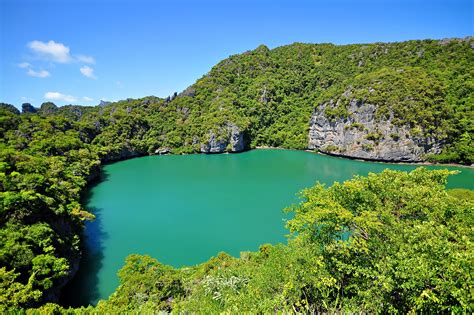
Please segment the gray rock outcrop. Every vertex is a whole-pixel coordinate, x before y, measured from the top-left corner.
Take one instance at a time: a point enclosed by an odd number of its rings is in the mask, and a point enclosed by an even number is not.
[[[35,113],[37,112],[37,108],[33,107],[30,103],[23,103],[22,106],[22,113]]]
[[[203,143],[201,143],[200,151],[203,153],[213,153],[234,152],[240,152],[245,149],[244,132],[240,130],[240,128],[234,124],[230,123],[224,127],[220,128],[217,133],[211,130],[209,131],[208,135],[209,139]]]
[[[352,99],[348,106],[348,118],[328,118],[325,114],[326,108],[336,107],[338,104],[332,101],[322,104],[314,111],[310,121],[309,142],[308,147],[326,153],[348,157],[372,160],[404,162],[414,162],[423,161],[427,153],[440,153],[442,143],[434,138],[411,135],[409,126],[397,126],[391,123],[392,118],[377,120],[375,116],[376,106]]]
[[[12,113],[16,115],[19,115],[20,113],[20,111],[14,106],[10,104],[4,103],[0,103],[0,109],[3,109]]]
[[[109,101],[100,100],[100,102],[98,106],[103,107],[108,105],[112,103]]]
[[[170,153],[171,151],[171,149],[167,147],[161,147],[155,150],[155,154],[160,155],[165,155]]]
[[[38,112],[42,114],[47,115],[53,114],[58,111],[58,108],[54,103],[50,102],[45,102],[44,104],[43,102]]]
[[[102,162],[106,163],[116,161],[127,159],[144,155],[145,154],[135,149],[130,146],[126,145],[119,149],[109,151],[102,159]]]

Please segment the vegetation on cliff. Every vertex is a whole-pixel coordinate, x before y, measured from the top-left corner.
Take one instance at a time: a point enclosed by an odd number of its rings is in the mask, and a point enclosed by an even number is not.
[[[94,178],[101,163],[154,152],[167,147],[174,153],[199,152],[202,144],[208,142],[210,131],[218,138],[229,138],[228,127],[230,123],[245,133],[247,148],[262,145],[301,149],[308,145],[308,122],[314,108],[327,101],[341,99],[340,106],[327,115],[343,117],[346,113],[349,96],[376,104],[378,116],[392,115],[397,124],[410,126],[414,136],[431,135],[444,143],[443,154],[429,157],[434,160],[471,164],[474,160],[474,88],[472,39],[444,42],[429,40],[398,43],[337,46],[329,44],[295,44],[270,50],[265,46],[224,60],[184,92],[167,99],[148,97],[137,100],[127,100],[96,107],[66,106],[57,108],[53,103],[46,103],[37,110],[29,109],[22,115],[11,105],[0,103],[0,311],[37,306],[56,297],[61,287],[74,272],[80,253],[80,236],[83,220],[94,218],[80,205],[80,195],[89,180]],[[463,283],[449,280],[445,283],[428,272],[432,265],[431,257],[426,261],[427,267],[409,278],[391,274],[394,264],[406,265],[404,259],[387,249],[375,248],[381,239],[411,235],[411,231],[428,234],[429,224],[445,224],[447,229],[432,234],[434,246],[445,246],[448,251],[455,249],[449,234],[462,245],[461,252],[472,242],[472,231],[462,225],[473,219],[466,211],[464,221],[460,219],[462,204],[447,196],[441,186],[446,174],[436,172],[422,175],[413,187],[420,195],[439,198],[440,205],[420,198],[405,211],[420,211],[404,220],[403,210],[394,222],[389,215],[380,225],[384,234],[384,226],[397,227],[399,235],[377,234],[377,221],[373,227],[375,237],[364,241],[353,233],[349,242],[335,243],[328,239],[306,239],[307,229],[297,224],[304,216],[298,212],[289,229],[298,233],[285,247],[263,246],[261,253],[249,253],[239,260],[223,255],[195,269],[172,270],[144,257],[132,256],[122,273],[123,284],[114,297],[98,306],[125,310],[122,304],[138,275],[128,275],[127,266],[146,264],[159,278],[149,278],[160,291],[151,297],[143,295],[142,304],[133,302],[130,307],[186,307],[193,307],[204,301],[203,310],[248,309],[260,299],[262,309],[269,310],[278,303],[288,310],[326,310],[355,307],[358,303],[368,310],[374,309],[375,301],[382,301],[385,310],[464,308],[473,296],[465,297],[473,281],[459,276]],[[363,294],[356,289],[366,287],[370,277],[357,268],[357,254],[368,264],[373,251],[388,266],[361,265],[382,281],[381,296]],[[371,199],[359,207],[374,207],[384,200],[388,202],[396,196],[360,195],[354,190],[354,196]],[[439,261],[455,275],[463,258]],[[420,249],[414,239],[399,250],[408,254]],[[425,212],[431,207],[444,207],[434,219]],[[424,182],[435,186],[428,195],[423,195]],[[419,284],[420,279],[437,279],[429,287]],[[338,211],[347,206],[334,201],[334,207],[326,211]],[[305,193],[324,194],[325,190],[320,187]],[[459,230],[454,229],[449,220],[458,220]],[[281,270],[277,277],[267,277],[273,270]],[[189,287],[194,278],[204,285]],[[309,261],[321,268],[306,268]],[[132,287],[138,294],[144,288]],[[330,188],[330,192],[336,194],[337,188]],[[405,198],[399,207],[407,206]],[[396,282],[402,278],[411,283]],[[362,178],[353,183],[366,183]],[[324,217],[314,217],[321,223]],[[334,252],[334,260],[327,255]],[[206,274],[208,282],[201,281]]]
[[[462,190],[453,194],[462,198],[451,196],[444,188],[449,171],[430,171],[420,168],[409,173],[387,170],[379,174],[372,174],[328,187],[318,184],[301,192],[301,203],[289,209],[295,216],[286,225],[292,233],[287,245],[261,245],[259,252],[242,252],[239,259],[223,253],[200,265],[178,269],[163,265],[149,256],[130,255],[119,273],[121,282],[116,292],[96,306],[67,311],[82,313],[113,313],[170,311],[178,313],[191,310],[198,313],[243,312],[365,313],[450,312],[462,312],[472,308],[473,299],[472,262],[474,258],[472,200],[464,197]],[[43,310],[55,309],[66,312],[57,306],[48,305]]]

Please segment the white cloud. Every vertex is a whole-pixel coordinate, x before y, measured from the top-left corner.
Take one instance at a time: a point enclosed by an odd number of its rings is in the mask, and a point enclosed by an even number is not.
[[[84,66],[80,68],[80,72],[85,76],[92,79],[96,79],[93,72],[94,72],[94,69],[88,66]]]
[[[119,88],[123,88],[124,86],[122,82],[120,81],[116,81],[116,86]]]
[[[93,64],[95,64],[95,59],[93,57],[84,55],[78,55],[76,56],[75,56],[77,61],[84,63]]]
[[[25,97],[26,96],[21,96],[21,101],[26,102],[34,102],[35,100],[36,99]]]
[[[28,43],[28,47],[33,51],[39,55],[49,60],[60,63],[67,63],[73,60],[70,55],[70,48],[61,43],[57,43],[51,40],[47,43],[36,40]]]
[[[64,44],[56,42],[52,40],[45,42],[36,40],[28,43],[27,46],[34,52],[41,57],[47,60],[60,63],[78,62],[82,63],[93,64],[95,63],[95,59],[91,56],[79,54],[72,57],[70,53],[70,48]],[[25,68],[32,65],[24,65]],[[28,63],[24,63],[20,65],[27,64]]]
[[[56,42],[50,39],[48,42],[44,42],[36,40],[27,43],[27,47],[35,54],[37,58],[48,61],[51,68],[56,63],[72,63],[95,64],[95,59],[91,56],[79,54],[72,56],[70,52],[70,48],[62,43]],[[27,73],[30,76],[44,78],[50,76],[50,72],[43,70],[36,71],[34,66],[27,62],[23,62],[16,65],[20,68],[29,69]],[[94,74],[94,69],[88,66],[84,66],[80,68],[81,73],[85,76],[92,79],[97,79]]]
[[[17,67],[22,68],[28,68],[33,66],[31,64],[27,62],[24,62],[17,65],[19,66]]]
[[[61,101],[69,103],[75,103],[79,101],[87,102],[91,102],[95,100],[91,98],[86,96],[85,96],[81,98],[75,97],[77,96],[68,95],[58,92],[47,92],[44,94],[44,98],[48,100],[59,101]]]
[[[72,103],[73,102],[77,102],[78,98],[70,95],[66,95],[58,92],[46,92],[44,96],[45,99],[59,101],[68,102]]]
[[[45,78],[50,76],[50,73],[48,71],[44,70],[34,71],[36,70],[30,69],[29,69],[27,73],[29,76],[41,78]]]
[[[28,69],[27,74],[28,75],[33,77],[44,78],[49,77],[51,73],[45,70],[41,70],[37,71],[33,70],[33,65],[27,62],[24,62],[17,65],[19,68]]]

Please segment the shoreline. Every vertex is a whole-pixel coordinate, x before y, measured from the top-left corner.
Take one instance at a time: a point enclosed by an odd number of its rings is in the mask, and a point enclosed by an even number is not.
[[[470,169],[474,169],[474,165],[469,165],[450,163],[436,163],[424,161],[425,162],[413,162],[395,161],[385,160],[367,159],[336,154],[333,154],[316,150],[306,149],[292,149],[279,147],[263,146],[256,146],[256,147],[247,149],[237,152],[220,152],[206,153],[200,152],[176,154],[172,153],[160,154],[149,153],[135,154],[131,156],[127,157],[123,157],[106,161],[99,161],[101,162],[99,166],[100,168],[106,165],[112,164],[117,162],[148,156],[178,155],[191,155],[195,154],[200,155],[231,154],[238,154],[248,152],[254,150],[280,150],[299,151],[326,156],[363,162],[367,162],[384,164],[403,165],[433,166],[438,166],[457,167]]]
[[[358,161],[365,162],[379,163],[384,164],[407,165],[432,166],[442,166],[461,167],[470,169],[474,169],[474,165],[469,165],[450,163],[436,163],[424,161],[420,162],[415,162],[393,161],[385,160],[367,159],[336,154],[328,153],[316,150],[306,149],[290,149],[278,147],[262,146],[258,146],[246,151],[257,150],[265,150],[272,149],[283,150],[300,151],[327,156]]]
[[[237,152],[220,152],[206,153],[200,152],[176,154],[172,153],[160,154],[147,153],[137,154],[127,157],[119,157],[121,158],[105,161],[101,161],[100,167],[118,162],[140,157],[151,156],[174,155],[190,155],[194,154],[203,155],[228,154],[236,154],[248,152],[254,150],[280,150],[299,151],[326,156],[363,162],[367,162],[384,164],[403,165],[433,166],[440,166],[457,167],[470,169],[474,169],[474,165],[469,165],[450,163],[436,163],[424,161],[418,162],[393,161],[387,160],[367,159],[337,154],[333,154],[316,150],[306,149],[292,149],[279,147],[263,146],[255,146],[257,147],[247,149]]]
[[[424,161],[425,162],[415,162],[393,161],[386,160],[366,159],[342,155],[334,154],[318,151],[307,149],[303,150],[303,151],[311,153],[319,154],[327,156],[352,160],[364,162],[368,162],[384,164],[407,165],[431,166],[442,166],[459,167],[471,169],[474,169],[474,165],[469,165],[450,163],[436,163]],[[301,150],[296,150],[299,151]]]
[[[172,155],[176,156],[183,155],[208,155],[231,154],[238,154],[258,150],[272,150],[291,151],[304,152],[335,158],[364,162],[386,164],[396,165],[441,166],[461,167],[473,169],[474,167],[470,166],[455,164],[443,164],[424,162],[395,162],[371,160],[367,160],[339,155],[328,154],[320,151],[307,149],[289,149],[280,147],[260,146],[256,146],[256,147],[237,152],[226,152],[206,153],[198,152],[187,154],[176,154],[172,153],[162,154],[137,154],[127,157],[122,157],[118,159],[105,162],[101,162],[96,171],[88,180],[86,185],[81,192],[81,199],[80,203],[82,204],[90,197],[87,195],[92,187],[107,179],[103,172],[102,167],[110,164],[142,157],[151,156]],[[80,264],[83,259],[84,251],[87,249],[84,247],[85,241],[84,239],[86,236],[84,228],[80,233],[81,241],[81,257],[75,273],[66,283],[66,286],[70,284],[72,280],[81,266]],[[67,304],[63,304],[61,298],[57,303],[65,307],[71,307]],[[61,288],[61,293],[64,292]]]

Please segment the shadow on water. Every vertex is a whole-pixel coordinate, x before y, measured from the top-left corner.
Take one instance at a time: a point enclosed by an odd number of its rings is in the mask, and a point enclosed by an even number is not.
[[[85,194],[82,199],[82,203],[88,211],[94,214],[96,218],[91,222],[86,222],[84,232],[81,237],[82,251],[82,256],[77,273],[63,289],[60,298],[60,304],[66,307],[75,307],[86,306],[96,304],[99,298],[99,281],[98,274],[103,265],[102,261],[104,257],[103,252],[104,248],[103,243],[108,236],[103,228],[102,213],[102,209],[94,207],[87,206],[90,202],[93,194],[92,191],[93,187],[107,180],[107,174],[103,171],[99,180],[93,182],[87,188]]]

